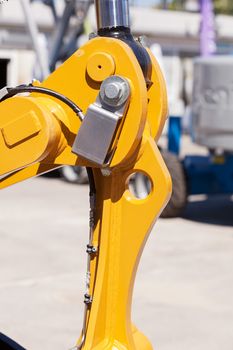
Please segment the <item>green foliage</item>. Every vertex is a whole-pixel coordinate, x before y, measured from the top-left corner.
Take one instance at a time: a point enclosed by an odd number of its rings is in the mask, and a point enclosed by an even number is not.
[[[233,15],[233,1],[231,0],[214,0],[214,5],[216,13],[219,13]]]
[[[224,14],[233,15],[233,0],[213,0],[214,8],[215,8],[215,12],[218,13]],[[169,5],[169,9],[174,10],[184,10],[185,6],[185,0],[172,0]]]
[[[170,4],[168,4],[168,8],[171,10],[184,10],[185,6],[185,2],[187,1],[184,0],[172,0],[167,2]]]
[[[182,10],[184,9],[185,1],[186,0],[172,0],[170,4],[169,5],[169,9],[174,10]]]

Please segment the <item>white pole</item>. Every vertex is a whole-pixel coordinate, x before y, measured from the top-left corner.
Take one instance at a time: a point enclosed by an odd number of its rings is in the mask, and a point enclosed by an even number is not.
[[[29,0],[20,0],[26,21],[28,30],[32,41],[33,46],[39,66],[41,73],[43,79],[47,77],[49,74],[48,55],[47,51],[45,47],[40,39],[40,35],[36,22],[33,17],[30,5]]]

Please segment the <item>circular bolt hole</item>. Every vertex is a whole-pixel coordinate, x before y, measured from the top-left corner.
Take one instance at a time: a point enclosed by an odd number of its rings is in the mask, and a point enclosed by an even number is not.
[[[102,66],[100,65],[98,65],[98,69],[102,69]]]
[[[138,173],[133,173],[129,178],[127,182],[127,186],[130,192],[135,198],[140,199],[144,199],[148,197],[151,192],[152,188],[152,184],[151,181],[148,176],[140,172],[136,172]]]

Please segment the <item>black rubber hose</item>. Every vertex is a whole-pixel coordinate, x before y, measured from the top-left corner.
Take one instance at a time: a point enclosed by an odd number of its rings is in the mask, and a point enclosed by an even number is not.
[[[3,350],[27,350],[21,346],[11,339],[4,335],[5,334],[0,333],[0,349]]]
[[[94,178],[93,169],[89,167],[86,168],[89,181],[90,191],[90,196],[95,195],[96,193],[96,189],[95,182]]]
[[[7,88],[8,93],[0,100],[0,102],[2,102],[7,99],[12,97],[20,93],[27,93],[25,92],[32,93],[39,93],[48,95],[53,97],[61,101],[70,107],[79,118],[82,122],[84,117],[81,108],[68,98],[65,96],[55,91],[46,88],[33,86],[27,85],[23,85],[13,88]]]

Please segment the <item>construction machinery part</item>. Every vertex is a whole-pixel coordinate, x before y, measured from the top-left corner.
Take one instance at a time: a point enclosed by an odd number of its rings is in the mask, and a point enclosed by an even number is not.
[[[146,242],[153,225],[167,203],[171,194],[171,178],[155,142],[159,137],[167,116],[165,85],[159,68],[155,60],[151,58],[151,68],[148,72],[148,80],[146,80],[141,67],[133,50],[126,42],[115,38],[98,37],[91,40],[74,54],[42,83],[34,82],[32,86],[36,86],[49,91],[53,91],[71,101],[83,111],[84,119],[78,117],[73,109],[63,101],[50,94],[43,94],[36,90],[32,93],[11,97],[0,103],[0,152],[2,161],[0,167],[0,189],[64,165],[87,167],[91,185],[90,238],[87,249],[88,257],[87,290],[84,297],[85,307],[84,321],[81,336],[75,348],[85,350],[151,350],[152,346],[149,341],[133,324],[131,318],[132,295],[137,268]],[[72,151],[75,140],[81,129],[90,108],[102,97],[104,109],[110,108],[111,114],[120,113],[119,125],[112,136],[111,145],[114,149],[106,164],[97,163]],[[143,199],[136,198],[129,188],[129,182],[132,174],[142,173],[150,179],[151,187],[147,197]],[[128,83],[130,93],[122,100],[123,105],[116,107],[123,95]],[[97,140],[90,138],[88,141],[95,150]],[[124,81],[114,80],[113,76],[121,77]],[[105,90],[109,78],[112,85]],[[104,95],[101,94],[101,86],[104,87]],[[148,58],[152,56],[148,50]]]

